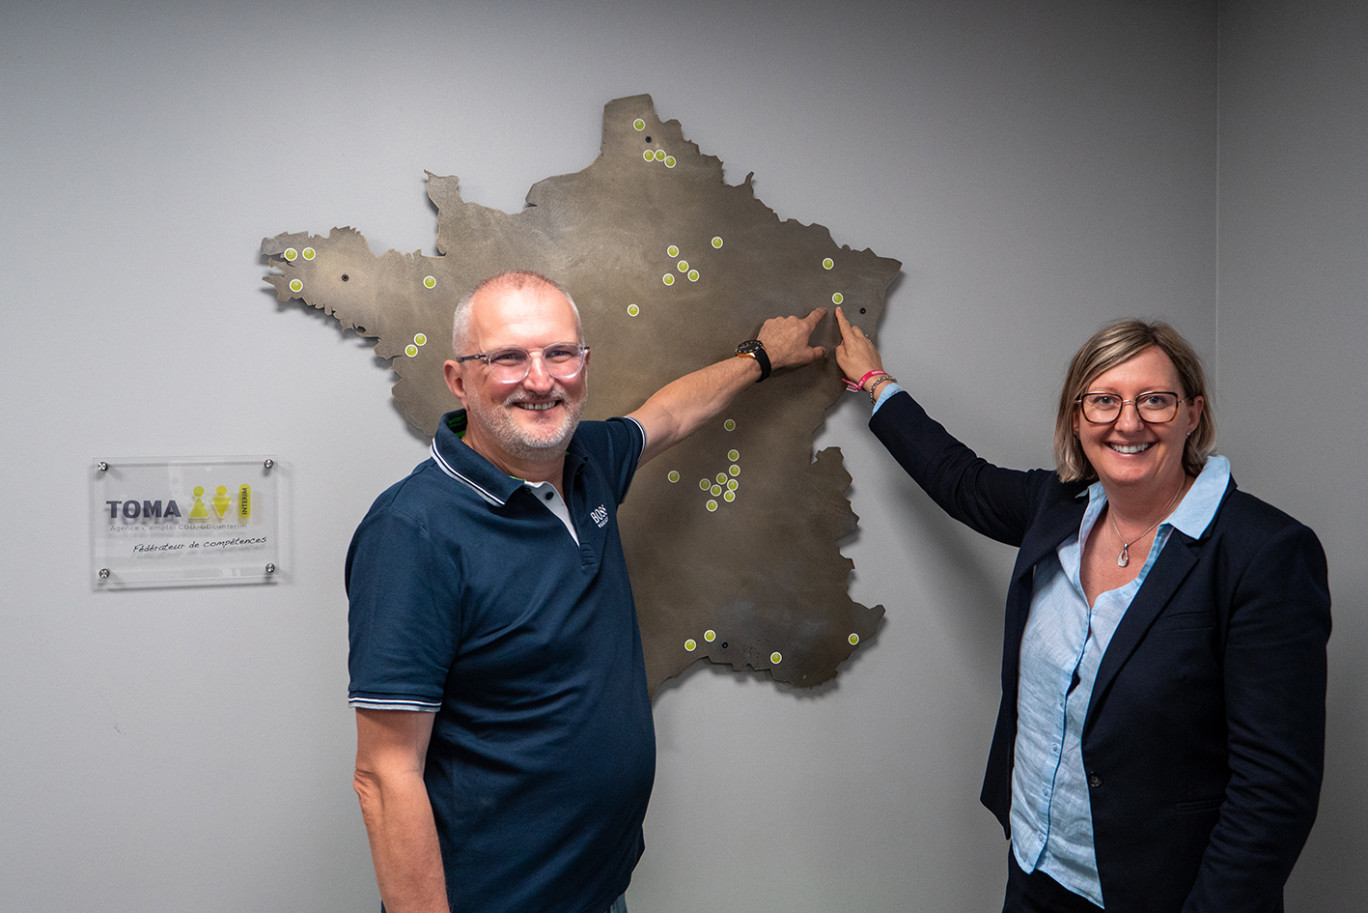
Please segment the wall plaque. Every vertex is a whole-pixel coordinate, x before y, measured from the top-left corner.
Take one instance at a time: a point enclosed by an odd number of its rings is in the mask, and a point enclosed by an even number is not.
[[[216,585],[271,582],[281,577],[280,468],[273,456],[248,457],[138,458],[96,460],[91,471],[92,584],[95,590],[166,586]]]

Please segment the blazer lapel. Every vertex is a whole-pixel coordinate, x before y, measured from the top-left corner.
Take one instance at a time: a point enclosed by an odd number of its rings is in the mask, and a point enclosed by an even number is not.
[[[1203,540],[1194,539],[1174,528],[1159,557],[1119,623],[1102,658],[1093,688],[1086,720],[1090,723],[1094,709],[1104,697],[1115,677],[1133,653],[1156,619],[1170,601],[1197,562]]]

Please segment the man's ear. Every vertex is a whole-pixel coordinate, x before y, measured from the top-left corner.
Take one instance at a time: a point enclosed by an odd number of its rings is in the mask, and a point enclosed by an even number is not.
[[[444,378],[448,387],[454,395],[464,403],[464,377],[460,364],[453,360],[447,360],[444,364]]]

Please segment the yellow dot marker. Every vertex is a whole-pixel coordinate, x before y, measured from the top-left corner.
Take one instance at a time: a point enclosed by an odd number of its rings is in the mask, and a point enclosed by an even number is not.
[[[637,317],[640,313],[640,309],[638,305],[633,303],[627,307],[627,312],[630,317]]]
[[[305,260],[310,261],[314,259],[316,255],[316,253],[314,249],[310,247],[306,247],[302,252]]]
[[[677,162],[674,156],[668,155],[664,160],[666,167],[672,169],[676,166]]]
[[[730,479],[726,482],[726,486],[729,491],[735,492],[739,488],[739,484],[738,480],[734,479]]]
[[[728,419],[724,421],[724,429],[729,432],[735,430],[736,426],[736,422],[732,419]]]
[[[643,157],[646,162],[651,162],[654,158],[653,151],[648,149],[643,153]]]
[[[777,651],[770,654],[770,660],[772,664],[777,665],[781,663],[783,659],[782,654]]]
[[[678,246],[673,244],[667,247],[667,256],[674,258],[679,257],[680,250]]]
[[[709,493],[715,497],[722,495],[723,491],[721,484],[715,484],[710,487]]]
[[[292,262],[296,260],[298,256],[297,250],[293,248],[287,248],[284,252],[284,256],[286,260]]]
[[[691,638],[684,641],[684,649],[689,652],[695,651],[697,647],[697,642]]]
[[[724,243],[722,238],[719,236],[714,236],[711,240],[711,244],[714,249],[721,249]]]
[[[414,343],[419,346],[425,345],[427,341],[426,335],[422,333],[417,333],[414,338]]]
[[[674,275],[668,273],[663,275],[662,281],[664,285],[669,286],[673,285],[675,281]]]
[[[717,484],[723,484],[727,481],[727,477],[726,473],[717,473],[716,480]]]
[[[736,464],[732,464],[727,471],[733,476],[738,476],[741,470],[740,466]]]
[[[739,460],[739,450],[733,449],[728,452],[727,456],[728,460],[734,463]]]
[[[663,149],[656,149],[654,155],[654,159],[661,162],[665,161],[667,155]]]
[[[435,288],[437,282],[434,276],[429,275],[424,278],[423,284],[426,288],[431,289]]]
[[[646,125],[644,119],[639,118],[634,121],[633,126],[635,130],[639,131],[643,131]]]
[[[831,258],[826,258],[822,261],[822,265],[825,270],[830,270],[834,268],[834,260]]]
[[[722,496],[725,501],[729,503],[734,502],[736,495],[735,490],[728,490],[724,492]]]
[[[294,279],[289,283],[289,287],[293,292],[298,293],[302,291],[303,285],[302,281],[298,279]]]
[[[413,344],[408,344],[410,345],[406,346],[405,352],[408,357],[415,357],[418,353],[419,350],[417,346]]]
[[[679,272],[684,273],[688,271],[689,267],[687,260],[679,260],[676,265]]]
[[[704,640],[710,643],[714,642],[716,638],[716,632],[710,629],[704,632]]]
[[[691,282],[695,282],[699,280],[700,274],[697,269],[692,269],[687,274],[688,278]]]
[[[860,636],[856,633],[851,633],[848,638],[848,642],[853,646],[858,645],[860,641]]]
[[[672,470],[667,473],[667,478],[670,483],[678,483],[680,479],[680,473],[676,470]]]
[[[833,304],[839,305],[843,303],[844,297],[842,293],[837,292],[832,295],[831,301],[832,299]]]
[[[706,509],[710,512],[717,512],[719,504],[714,500],[709,499],[706,504]]]
[[[712,484],[710,480],[705,478],[700,480],[699,486],[701,490],[705,491],[709,490]]]

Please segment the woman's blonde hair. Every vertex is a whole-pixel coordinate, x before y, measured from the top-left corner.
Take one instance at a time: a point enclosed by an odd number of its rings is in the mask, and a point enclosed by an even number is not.
[[[1187,401],[1203,396],[1204,406],[1197,426],[1186,440],[1183,455],[1184,470],[1191,476],[1198,475],[1215,446],[1216,428],[1212,404],[1206,388],[1205,374],[1200,358],[1182,335],[1167,323],[1126,319],[1107,324],[1081,347],[1071,361],[1060,396],[1054,438],[1054,450],[1058,473],[1062,481],[1094,481],[1097,475],[1074,432],[1074,418],[1078,409],[1077,400],[1097,377],[1152,347],[1157,347],[1167,355],[1175,367],[1182,387],[1180,394]]]

